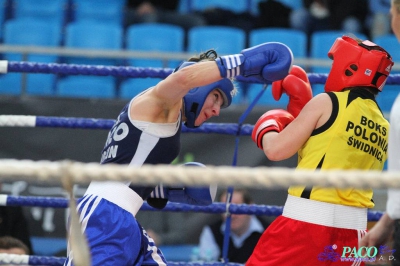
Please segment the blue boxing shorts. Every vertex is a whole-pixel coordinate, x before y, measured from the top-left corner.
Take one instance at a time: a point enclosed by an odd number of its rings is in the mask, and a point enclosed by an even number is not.
[[[127,186],[118,182],[108,182],[92,182],[89,187],[83,198],[79,200],[78,208],[80,215],[80,223],[88,241],[91,254],[92,266],[123,265],[130,266],[143,265],[166,266],[167,264],[162,252],[157,248],[153,240],[136,220],[135,215],[142,205],[144,201],[136,193]],[[73,253],[68,247],[68,257],[63,266],[73,266]]]

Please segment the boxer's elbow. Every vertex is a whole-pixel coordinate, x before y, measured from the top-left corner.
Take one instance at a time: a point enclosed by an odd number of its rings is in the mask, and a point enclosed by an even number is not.
[[[274,161],[279,161],[287,159],[291,157],[292,155],[289,150],[284,148],[279,145],[279,143],[274,143],[268,142],[264,144],[263,149],[266,156],[269,160]]]

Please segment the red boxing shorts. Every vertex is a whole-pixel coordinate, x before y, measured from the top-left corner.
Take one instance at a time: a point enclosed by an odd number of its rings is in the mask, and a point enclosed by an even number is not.
[[[283,214],[276,219],[267,229],[261,237],[251,256],[247,262],[246,266],[286,265],[290,266],[295,265],[310,266],[323,265],[335,266],[360,265],[365,265],[364,262],[374,260],[379,255],[372,250],[366,255],[364,250],[359,248],[358,243],[361,238],[366,232],[366,218],[367,213],[364,209],[320,202],[294,197],[289,195],[288,200],[285,205]],[[363,216],[365,212],[365,227]],[[346,221],[350,220],[353,226]]]

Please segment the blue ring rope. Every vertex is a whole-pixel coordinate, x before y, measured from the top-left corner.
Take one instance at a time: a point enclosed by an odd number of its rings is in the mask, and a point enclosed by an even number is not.
[[[25,196],[15,196],[0,194],[0,196],[6,197],[3,204],[0,204],[0,206],[26,206],[62,208],[68,208],[68,199],[59,197],[47,197]],[[226,212],[226,204],[224,203],[215,202],[207,206],[200,206],[168,202],[165,208],[161,210],[153,208],[145,202],[141,208],[144,211],[159,211],[182,212],[192,212],[215,213],[221,214]],[[259,205],[255,204],[230,204],[228,211],[232,214],[264,215],[267,216],[277,216],[282,214],[283,207],[281,206]],[[384,212],[368,210],[368,221],[378,221]]]
[[[91,118],[69,117],[38,116],[31,116],[35,118],[35,123],[34,127],[44,127],[42,128],[51,127],[58,128],[81,129],[102,129],[107,130],[111,129],[114,124],[116,120],[111,119]],[[196,128],[188,128],[184,125],[182,125],[182,133],[214,133],[228,135],[232,135],[237,136],[238,134],[244,136],[251,135],[254,126],[250,124],[244,124],[240,126],[236,123],[203,123],[200,127]],[[11,115],[0,115],[0,117],[9,117],[14,120],[19,118],[14,117],[24,117],[23,115],[19,116]],[[16,125],[11,125],[17,127],[30,127],[32,126]]]
[[[104,66],[86,65],[68,64],[48,63],[26,62],[8,61],[7,72],[43,73],[52,74],[79,75],[112,76],[136,78],[144,78],[148,77],[153,78],[165,78],[173,72],[173,69],[169,68],[151,68],[119,66]],[[310,83],[315,84],[325,84],[328,74],[312,73],[307,73]],[[385,84],[400,84],[400,74],[390,74]],[[236,76],[236,80],[241,82],[254,83],[261,83],[253,78],[240,76]]]

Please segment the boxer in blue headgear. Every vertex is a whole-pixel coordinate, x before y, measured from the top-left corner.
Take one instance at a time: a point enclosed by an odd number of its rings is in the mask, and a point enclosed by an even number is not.
[[[202,108],[207,97],[209,93],[216,89],[222,94],[223,102],[220,109],[229,107],[232,101],[232,97],[235,92],[235,88],[231,80],[227,78],[223,78],[223,79],[208,85],[191,89],[184,97],[184,113],[186,118],[185,125],[190,128],[199,127],[195,125],[195,121],[199,115]],[[184,62],[176,69],[178,70],[191,65],[195,64],[197,62]]]
[[[291,51],[286,45],[279,43],[266,43],[241,51],[240,54],[217,57],[216,53],[212,50],[190,59],[181,67],[163,80],[132,98],[122,110],[110,131],[101,154],[101,164],[125,164],[130,166],[139,167],[144,164],[170,164],[179,154],[182,122],[186,122],[189,127],[195,127],[214,116],[219,116],[220,109],[230,105],[234,86],[229,79],[239,75],[264,83],[282,79],[290,72],[293,58]],[[82,229],[86,236],[91,252],[91,266],[138,265],[167,265],[166,260],[151,238],[136,220],[135,216],[145,200],[149,198],[155,187],[138,184],[121,183],[113,181],[103,182],[92,181],[84,196],[79,202],[78,208],[83,226]],[[170,192],[169,199],[183,200],[197,204],[209,204],[213,197],[210,188],[187,188]],[[73,253],[70,249],[65,265],[73,265]]]

